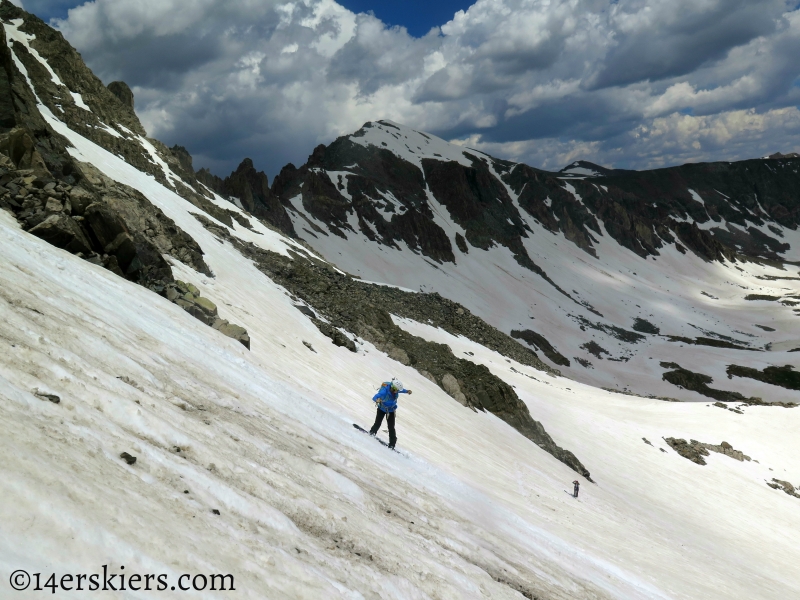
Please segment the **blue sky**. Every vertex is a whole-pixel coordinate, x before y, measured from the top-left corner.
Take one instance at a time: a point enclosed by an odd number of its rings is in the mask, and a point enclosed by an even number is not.
[[[431,28],[440,26],[450,20],[457,11],[467,9],[473,4],[468,0],[384,0],[377,2],[373,0],[344,0],[339,3],[355,13],[372,11],[380,19],[389,26],[405,26],[410,34],[416,37],[420,37],[428,33]]]
[[[468,0],[435,0],[431,1],[417,0],[342,0],[339,4],[356,13],[372,11],[376,16],[389,26],[405,26],[409,33],[418,38],[428,33],[431,28],[437,27],[450,20],[458,10],[467,10],[472,3]],[[79,0],[23,0],[25,9],[48,22],[53,18],[66,18],[69,9],[85,3]]]
[[[150,134],[166,143],[185,145],[200,165],[224,176],[247,155],[272,178],[286,162],[302,164],[315,146],[356,130],[368,120],[390,119],[501,157],[555,170],[579,158],[618,168],[651,168],[686,162],[744,159],[774,152],[800,151],[800,13],[797,0],[478,0],[472,6],[465,2],[325,0],[96,0],[83,4],[69,0],[22,0],[25,6],[61,30],[103,82],[123,79],[134,89],[137,113]]]

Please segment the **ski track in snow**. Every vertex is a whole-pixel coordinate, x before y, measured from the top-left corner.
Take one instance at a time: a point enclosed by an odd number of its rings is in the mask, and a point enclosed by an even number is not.
[[[3,475],[0,479],[0,572],[97,573],[105,563],[124,565],[129,573],[233,573],[240,598],[519,598],[507,581],[520,583],[544,599],[788,598],[798,590],[798,500],[763,485],[772,476],[800,483],[796,433],[800,411],[751,407],[741,416],[699,403],[674,404],[619,395],[521,366],[470,341],[414,321],[395,319],[407,331],[451,346],[455,354],[485,365],[513,386],[558,444],[577,453],[599,484],[583,486],[579,503],[561,493],[576,474],[492,415],[466,410],[431,382],[364,343],[357,355],[332,345],[293,304],[289,296],[226,243],[220,243],[189,214],[198,210],[151,178],[77,134],[40,105],[47,121],[74,144],[70,152],[118,181],[137,188],[200,244],[215,277],[208,278],[173,260],[175,277],[193,283],[219,307],[220,316],[248,328],[252,351],[210,329],[161,297],[22,232],[14,219],[0,210],[0,414]],[[737,282],[757,294],[786,284],[772,281],[754,290],[753,276],[781,272],[745,264],[746,274],[665,251],[657,261],[638,259],[603,235],[597,247],[602,264],[536,225],[534,235],[524,241],[531,255],[565,290],[598,289],[588,299],[614,323],[633,312],[619,291],[635,288],[639,304],[659,307],[658,325],[676,335],[698,335],[687,323],[733,335],[721,322],[731,310],[783,332],[785,316],[740,300],[747,291],[728,287]],[[340,238],[324,235],[316,246],[340,267],[392,285],[446,291],[495,325],[509,328],[534,311],[533,329],[557,339],[566,312],[599,319],[520,266],[503,247],[458,256],[457,268],[432,266],[406,247],[359,246],[360,269]],[[372,422],[371,396],[381,381],[397,375],[416,393],[401,400],[397,442],[410,459],[396,456],[350,426]],[[761,462],[741,463],[714,453],[703,468],[676,455],[660,438],[669,435],[718,444],[723,438]],[[623,373],[631,386],[652,380],[656,366],[641,353],[609,376],[598,372],[590,383],[609,385]],[[285,255],[296,244],[253,220],[257,233],[234,227],[232,235]],[[682,361],[686,349],[661,340],[643,353]],[[724,370],[723,353],[707,347],[704,365]],[[396,139],[399,152],[411,152],[430,137]],[[435,213],[449,235],[459,229],[441,205]],[[698,314],[701,289],[719,297]],[[34,389],[61,396],[57,405],[32,395]],[[131,467],[118,458],[123,450],[139,458]],[[765,363],[758,353],[747,353],[751,367]],[[236,210],[216,196],[214,203]]]

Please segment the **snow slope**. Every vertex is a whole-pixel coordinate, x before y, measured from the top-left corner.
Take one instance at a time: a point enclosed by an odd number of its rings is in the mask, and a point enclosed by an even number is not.
[[[245,323],[255,343],[252,354],[151,293],[24,234],[3,214],[0,222],[3,360],[0,371],[4,466],[0,560],[6,573],[21,567],[33,572],[91,572],[110,562],[125,565],[128,572],[168,573],[171,582],[182,573],[233,573],[243,597],[519,598],[496,578],[518,582],[545,598],[775,598],[797,589],[797,500],[763,485],[769,475],[797,480],[796,411],[752,408],[742,416],[697,404],[672,404],[609,394],[514,364],[473,344],[411,322],[405,325],[415,333],[450,343],[456,352],[470,351],[513,385],[554,436],[586,458],[600,484],[585,486],[578,502],[563,492],[575,474],[493,416],[469,412],[421,377],[370,348],[358,356],[330,345],[291,304],[287,296],[227,247],[203,239],[216,280],[208,281],[183,267],[176,271]],[[399,418],[400,444],[408,458],[389,452],[350,426],[351,421],[369,423],[371,390],[390,373],[402,377],[417,394],[404,398]],[[659,435],[678,435],[716,442],[724,438],[761,461],[758,465],[713,455],[705,468],[641,443],[644,435],[663,448]],[[62,397],[58,406],[31,395],[35,388]],[[139,457],[131,468],[117,457],[124,450]]]
[[[27,597],[7,591],[8,575],[17,568],[47,574],[114,572],[167,574],[172,585],[181,573],[233,573],[239,597],[253,598],[564,598],[790,598],[800,587],[796,534],[800,521],[799,500],[764,485],[772,477],[800,483],[797,409],[750,407],[741,415],[699,403],[675,404],[613,394],[564,378],[550,377],[423,324],[398,319],[400,325],[417,335],[450,344],[456,354],[483,364],[511,384],[558,443],[575,451],[596,477],[597,485],[584,484],[578,501],[565,494],[575,473],[491,414],[469,412],[426,379],[364,343],[357,354],[332,345],[293,304],[291,297],[228,244],[219,242],[190,214],[198,210],[150,177],[72,131],[40,105],[51,126],[70,140],[74,157],[141,191],[202,246],[213,279],[174,262],[174,276],[194,284],[220,308],[220,315],[248,328],[252,351],[204,325],[161,297],[24,233],[10,216],[0,210],[0,454],[3,458],[0,482],[0,596]],[[459,271],[420,270],[420,262],[404,262],[373,249],[375,279],[414,288],[448,282],[472,306],[492,316],[537,305],[536,320],[557,320],[560,298],[495,247],[485,267],[459,256]],[[691,294],[705,277],[716,287],[704,287],[732,311],[745,308],[762,321],[769,313],[722,296],[727,266],[698,264],[665,285],[655,269],[639,276],[624,270],[640,264],[601,245],[606,271],[538,231],[539,252],[565,257],[548,272],[567,281],[609,280],[589,301],[610,311],[617,293],[633,283],[658,300],[662,284]],[[367,426],[373,417],[370,398],[380,381],[398,375],[416,393],[402,398],[398,421],[400,454],[392,453],[352,428],[353,421]],[[725,440],[760,462],[741,462],[713,453],[704,468],[680,457],[659,440],[665,435],[716,443]],[[256,233],[237,227],[231,234],[286,255],[293,242],[253,221]],[[691,311],[676,295],[665,300],[661,315]],[[416,268],[423,279],[397,281],[405,266]],[[35,392],[59,395],[58,405],[39,398]],[[98,597],[152,597],[143,591]],[[119,459],[121,451],[138,457],[132,466]],[[499,298],[490,286],[514,284]],[[696,321],[712,325],[716,307]],[[738,276],[751,284],[755,271]],[[197,597],[230,597],[205,591]]]

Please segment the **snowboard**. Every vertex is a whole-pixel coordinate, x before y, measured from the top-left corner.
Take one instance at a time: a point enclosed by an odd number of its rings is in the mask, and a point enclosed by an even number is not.
[[[399,451],[394,448],[389,448],[389,444],[381,438],[374,436],[374,437],[379,443],[397,453],[403,455]],[[358,430],[366,434],[370,435],[370,432],[357,424],[353,423],[353,427]]]

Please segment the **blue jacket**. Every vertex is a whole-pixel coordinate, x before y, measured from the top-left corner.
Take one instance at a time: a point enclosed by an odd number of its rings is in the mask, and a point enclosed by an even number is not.
[[[397,411],[397,399],[399,393],[408,393],[408,390],[403,390],[399,392],[392,392],[390,382],[386,382],[381,385],[380,389],[373,397],[373,401],[378,403],[378,408],[385,413],[391,413]]]

